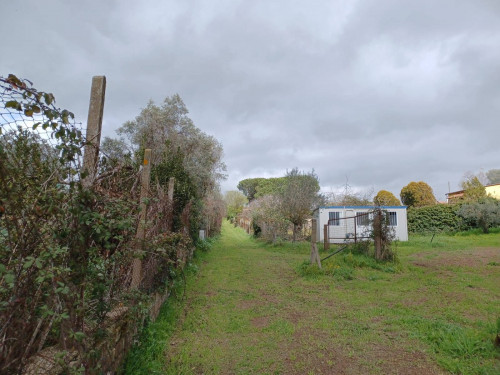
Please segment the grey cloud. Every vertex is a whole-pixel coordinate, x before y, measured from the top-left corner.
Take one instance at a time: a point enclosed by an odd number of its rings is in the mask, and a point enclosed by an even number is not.
[[[322,1],[310,2],[178,1],[37,2],[32,1],[2,3],[2,13],[11,15],[0,26],[3,35],[17,34],[15,38],[6,38],[4,48],[9,53],[0,63],[0,74],[16,73],[34,81],[38,88],[55,93],[59,105],[72,110],[85,123],[91,75],[106,74],[108,81],[105,115],[105,134],[109,135],[125,121],[134,118],[149,99],[160,102],[168,95],[179,93],[184,100],[196,125],[223,142],[229,176],[222,189],[234,189],[239,180],[249,177],[278,175],[295,166],[305,170],[315,169],[324,188],[341,186],[348,175],[350,184],[358,189],[388,189],[398,195],[401,188],[412,180],[423,180],[432,185],[439,199],[443,199],[449,183],[454,190],[466,170],[498,168],[497,140],[500,136],[498,121],[500,106],[500,21],[500,2],[492,0],[472,1],[461,0],[403,2],[395,0]]]

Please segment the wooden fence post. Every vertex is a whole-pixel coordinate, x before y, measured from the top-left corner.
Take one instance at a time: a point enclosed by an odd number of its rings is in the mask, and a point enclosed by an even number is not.
[[[326,223],[324,226],[324,250],[327,251],[329,250],[329,241],[328,230],[328,226]]]
[[[380,210],[377,210],[373,222],[373,226],[375,249],[375,258],[378,260],[382,259],[382,245],[381,241],[382,227],[382,214]]]
[[[321,261],[318,250],[317,245],[317,219],[312,219],[311,244],[311,254],[310,263],[312,264],[316,263],[321,270]]]
[[[91,187],[96,177],[100,143],[105,95],[106,85],[106,80],[105,76],[94,76],[92,80],[91,92],[88,115],[86,135],[87,144],[84,149],[83,170],[86,175],[82,182],[85,187]]]
[[[168,189],[168,214],[167,212],[168,218],[168,231],[172,232],[173,228],[173,215],[174,193],[175,177],[171,177],[169,178]]]
[[[140,211],[139,223],[136,235],[137,245],[142,250],[144,245],[146,225],[147,204],[146,201],[149,195],[149,188],[151,167],[150,163],[151,159],[151,149],[146,149],[144,156],[143,167],[141,177]],[[142,260],[139,258],[134,258],[132,266],[132,275],[131,288],[138,288],[142,278]],[[138,255],[142,255],[142,251],[138,251]]]

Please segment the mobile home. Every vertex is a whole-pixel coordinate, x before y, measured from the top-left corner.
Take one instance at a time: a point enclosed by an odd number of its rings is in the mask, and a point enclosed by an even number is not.
[[[316,209],[313,216],[316,220],[317,226],[317,242],[323,242],[326,234],[329,243],[338,243],[351,242],[362,239],[367,239],[371,228],[371,221],[373,217],[373,210],[378,207],[368,206],[324,206]],[[395,239],[402,241],[408,241],[407,212],[407,206],[381,206],[380,209],[386,213],[389,226],[394,229]]]

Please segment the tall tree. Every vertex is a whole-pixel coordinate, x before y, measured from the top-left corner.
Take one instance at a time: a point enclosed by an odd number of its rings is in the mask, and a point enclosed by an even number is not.
[[[179,152],[183,154],[183,165],[197,189],[198,196],[202,197],[218,187],[218,183],[225,178],[226,167],[222,160],[223,154],[222,145],[214,138],[204,133],[196,127],[188,115],[188,110],[179,95],[175,95],[166,98],[160,107],[151,100],[147,105],[133,121],[128,121],[116,131],[120,137],[119,142],[110,142],[105,140],[111,150],[116,151],[116,146],[121,144],[136,155],[137,159],[142,160],[142,153],[145,148],[153,149],[152,162],[153,166],[160,163],[166,154]]]
[[[284,190],[288,182],[286,177],[276,177],[274,178],[270,178],[262,179],[257,186],[257,191],[255,195],[256,198],[265,196],[270,195],[280,195]]]
[[[198,233],[199,226],[204,225],[203,220],[204,211],[209,210],[215,207],[222,210],[219,215],[210,214],[210,218],[216,218],[223,214],[223,205],[219,195],[219,182],[225,178],[225,165],[222,160],[223,152],[221,144],[214,138],[206,134],[196,127],[188,115],[188,110],[178,94],[166,98],[159,106],[151,100],[134,120],[125,123],[116,131],[120,139],[114,140],[107,138],[103,141],[105,151],[111,160],[124,161],[128,158],[138,164],[142,162],[145,149],[152,148],[151,169],[152,180],[167,188],[170,177],[175,177],[173,217],[173,227],[175,231],[181,227],[188,228],[194,237]],[[215,224],[219,219],[213,219]],[[218,229],[212,227],[212,232]]]
[[[436,204],[437,202],[432,189],[427,183],[421,181],[419,182],[410,182],[409,184],[402,188],[400,195],[402,203],[407,206],[412,207],[419,207]]]
[[[298,229],[311,214],[313,209],[320,203],[321,196],[319,194],[320,188],[318,178],[314,171],[308,173],[300,172],[296,167],[286,174],[286,183],[283,190],[279,195],[281,199],[281,211],[284,217],[293,224],[293,241],[295,241]]]
[[[269,195],[275,195],[280,194],[283,190],[286,183],[286,177],[275,177],[271,178],[253,178],[245,179],[239,182],[237,188],[251,201],[257,198],[263,197]]]
[[[486,197],[486,191],[484,185],[480,182],[479,178],[475,176],[470,177],[465,179],[461,184],[463,191],[464,189],[464,194],[463,198],[468,201],[476,201],[482,198]]]
[[[229,220],[233,220],[238,214],[242,212],[244,205],[248,203],[248,199],[244,194],[239,191],[227,191],[224,196],[224,200],[226,205],[226,216]]]
[[[401,204],[399,200],[391,192],[384,190],[380,190],[374,198],[374,204],[378,206],[400,206]]]
[[[486,174],[489,184],[500,184],[500,169],[491,169],[487,171]]]
[[[274,243],[275,243],[279,236],[286,236],[288,226],[289,228],[290,223],[282,214],[280,209],[281,205],[280,197],[273,195],[267,195],[253,200],[249,205],[251,210],[252,219],[255,225],[259,228],[260,234],[265,239]]]
[[[249,178],[240,181],[237,186],[238,190],[240,190],[247,198],[249,202],[253,201],[257,192],[257,188],[262,181],[266,179],[263,178]]]

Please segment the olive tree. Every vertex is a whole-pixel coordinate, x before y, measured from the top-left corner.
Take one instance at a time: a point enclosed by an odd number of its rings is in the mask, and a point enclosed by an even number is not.
[[[314,170],[308,173],[300,172],[296,167],[285,174],[286,182],[282,191],[279,195],[281,199],[281,211],[284,217],[293,224],[293,241],[295,241],[298,229],[311,214],[313,210],[321,202],[321,197],[319,193],[320,189],[318,178]]]
[[[458,211],[458,215],[478,226],[485,233],[489,233],[489,228],[496,225],[500,225],[500,201],[489,197],[482,198],[477,201],[463,204]]]
[[[222,145],[214,138],[206,134],[196,127],[188,115],[188,109],[179,95],[175,94],[170,97],[166,97],[160,106],[151,101],[147,105],[134,120],[125,122],[117,131],[119,139],[113,142],[108,139],[104,139],[105,149],[117,154],[120,147],[136,155],[137,160],[142,160],[142,153],[145,148],[153,149],[152,166],[160,164],[167,154],[183,154],[182,164],[196,188],[199,198],[217,188],[219,182],[224,179],[226,167],[222,160],[223,154]]]
[[[486,197],[486,191],[484,185],[482,184],[477,176],[470,176],[463,180],[461,184],[463,191],[464,189],[464,194],[463,198],[467,201],[476,201],[482,198]]]
[[[500,182],[500,169],[491,169],[486,172],[486,174],[489,184],[499,184]]]
[[[261,236],[267,240],[275,243],[279,237],[285,237],[290,223],[281,213],[280,209],[281,205],[280,197],[273,195],[268,195],[266,196],[254,199],[250,204],[252,219],[255,225],[260,228]]]

